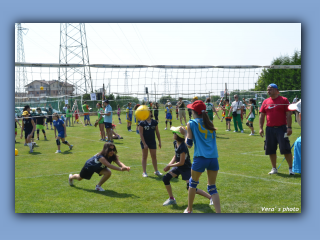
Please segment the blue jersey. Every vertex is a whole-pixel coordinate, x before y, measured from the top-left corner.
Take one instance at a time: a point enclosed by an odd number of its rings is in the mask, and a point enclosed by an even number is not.
[[[191,130],[193,135],[194,147],[194,158],[196,157],[213,158],[218,158],[218,154],[216,142],[216,135],[214,131],[209,130],[205,129],[204,125],[203,120],[202,118],[197,118],[195,119],[189,121],[189,122]]]
[[[131,107],[129,107],[131,108],[127,107],[126,112],[127,113],[128,113],[128,114],[127,116],[127,114],[126,115],[126,119],[128,119],[128,117],[129,114],[129,118],[131,121],[132,119],[133,111]]]
[[[292,167],[292,171],[296,173],[300,173],[301,175],[301,137],[300,137],[295,141],[294,146],[294,155]]]
[[[112,123],[112,108],[110,104],[108,104],[105,108],[105,113],[108,114],[106,113],[111,113],[111,115],[107,116],[109,115],[104,115],[104,122],[111,123]]]
[[[53,124],[56,128],[58,131],[58,133],[63,132],[64,132],[64,127],[63,126],[64,122],[60,119],[56,120],[55,121],[54,119]]]
[[[166,111],[165,109],[166,113],[166,119],[172,119],[172,107],[168,108],[170,107],[166,107]]]
[[[152,119],[151,120],[150,124],[149,122],[148,124],[147,120],[139,122],[139,126],[143,127],[143,134],[145,141],[147,145],[150,144],[156,144],[155,139],[155,133],[156,127],[158,124],[158,122]]]

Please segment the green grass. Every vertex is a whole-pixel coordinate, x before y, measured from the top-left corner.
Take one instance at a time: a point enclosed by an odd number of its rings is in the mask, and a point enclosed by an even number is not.
[[[67,140],[74,145],[74,149],[70,151],[66,145],[61,146],[62,154],[54,154],[57,149],[53,130],[46,130],[48,141],[44,141],[43,135],[40,131],[40,141],[36,141],[39,146],[34,148],[34,153],[30,154],[28,147],[23,146],[25,140],[18,138],[15,147],[19,150],[19,155],[15,157],[15,212],[20,213],[182,213],[187,206],[187,196],[186,183],[181,178],[172,180],[171,185],[178,205],[163,207],[163,203],[168,197],[167,193],[161,178],[154,175],[150,157],[149,155],[147,170],[148,178],[142,178],[141,152],[139,136],[134,132],[127,132],[124,114],[121,119],[125,124],[119,125],[116,114],[113,118],[117,126],[117,131],[124,139],[115,141],[120,161],[131,167],[131,172],[121,172],[112,170],[112,176],[103,186],[106,192],[98,192],[93,189],[101,178],[95,173],[91,180],[75,181],[75,187],[68,186],[68,173],[79,173],[86,160],[91,157],[102,149],[103,143],[99,141],[99,129],[94,127],[83,127],[80,123],[67,129]],[[215,119],[214,123],[217,130],[217,141],[220,169],[217,180],[217,186],[220,197],[222,213],[263,213],[262,207],[274,208],[274,212],[282,212],[283,208],[298,208],[301,213],[301,175],[289,176],[287,162],[283,162],[277,175],[267,175],[271,168],[269,157],[264,155],[263,146],[263,139],[259,135],[249,136],[250,130],[244,125],[245,130],[244,134],[225,131],[225,123]],[[158,168],[163,173],[164,166],[172,159],[174,154],[173,143],[173,136],[170,130],[165,131],[164,113],[160,112],[160,120],[159,127],[162,143],[162,148],[157,150]],[[214,208],[209,206],[209,200],[197,194],[194,203],[194,213],[214,213]],[[290,139],[292,144],[302,131],[298,124],[293,123],[293,135]],[[201,176],[198,188],[206,191],[206,172]],[[282,162],[283,156],[278,154],[277,167]],[[253,124],[258,133],[258,119]],[[173,126],[177,126],[181,123],[174,119]],[[189,152],[193,157],[193,147]],[[92,123],[97,117],[91,117]],[[20,127],[17,134],[20,136]]]

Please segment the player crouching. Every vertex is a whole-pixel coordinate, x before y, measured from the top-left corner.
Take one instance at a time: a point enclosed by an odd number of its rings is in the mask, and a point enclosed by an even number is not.
[[[60,139],[63,141],[61,142],[69,146],[69,149],[72,150],[73,145],[71,145],[65,140],[66,136],[67,138],[66,127],[64,123],[60,118],[59,120],[59,115],[56,113],[54,113],[53,116],[53,121],[55,136],[58,149],[56,152],[57,153],[61,153],[60,146]],[[58,138],[56,135],[56,130],[58,130]]]
[[[80,181],[84,179],[90,180],[95,171],[99,176],[103,175],[98,184],[96,185],[95,190],[100,191],[105,191],[101,186],[110,178],[111,172],[108,168],[120,171],[130,171],[130,167],[128,167],[121,162],[120,162],[118,157],[116,148],[114,144],[110,142],[106,142],[101,152],[97,154],[88,160],[86,162],[80,173],[81,174],[69,174],[69,185],[72,186],[73,184],[73,179]],[[119,167],[112,165],[112,161],[116,163]]]
[[[169,195],[169,199],[164,202],[163,205],[164,206],[176,204],[176,201],[172,193],[172,189],[170,184],[170,180],[175,177],[177,177],[181,174],[183,180],[185,180],[187,184],[187,190],[189,190],[189,180],[191,177],[191,166],[190,157],[187,145],[185,144],[185,140],[184,136],[180,131],[180,127],[171,127],[170,129],[173,133],[174,142],[173,143],[175,151],[175,155],[170,162],[164,169],[165,173],[173,166],[172,170],[163,176],[163,181],[165,185],[167,191]],[[200,189],[196,189],[196,193],[209,199],[210,201],[210,205],[214,205],[213,204],[211,197],[209,194]]]

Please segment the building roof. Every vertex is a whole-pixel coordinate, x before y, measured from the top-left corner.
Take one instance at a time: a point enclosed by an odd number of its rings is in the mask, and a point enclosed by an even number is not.
[[[24,86],[26,87],[36,82],[38,82],[42,83],[42,86],[48,86],[58,82],[59,83],[63,85],[64,86],[65,86],[65,82],[60,81],[56,80],[47,81],[43,80],[35,80],[30,83]],[[73,87],[74,85],[67,83],[66,82],[67,87]]]

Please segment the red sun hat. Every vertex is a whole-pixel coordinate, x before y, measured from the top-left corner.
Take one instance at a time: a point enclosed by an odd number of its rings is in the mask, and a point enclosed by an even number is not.
[[[198,115],[202,115],[200,114],[204,111],[205,113],[206,109],[206,105],[202,102],[204,101],[198,100],[196,102],[195,100],[192,104],[188,104],[187,107],[188,108],[194,110],[196,112],[197,112]]]

